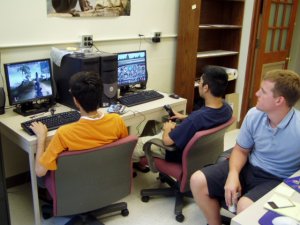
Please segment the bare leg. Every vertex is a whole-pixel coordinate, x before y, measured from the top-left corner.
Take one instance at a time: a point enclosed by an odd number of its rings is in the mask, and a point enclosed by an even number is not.
[[[192,176],[190,182],[193,195],[194,199],[204,214],[206,218],[209,225],[221,225],[220,208],[219,202],[215,199],[209,197],[207,183],[205,176],[201,171],[196,171]]]
[[[241,197],[238,202],[237,207],[237,214],[249,207],[252,203],[253,205],[253,201],[247,197]]]

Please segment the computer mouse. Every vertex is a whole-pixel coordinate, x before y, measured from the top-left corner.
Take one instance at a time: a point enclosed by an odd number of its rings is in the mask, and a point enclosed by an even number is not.
[[[281,217],[277,217],[272,220],[272,224],[277,225],[296,225],[298,224],[297,221],[289,217],[283,216],[279,216]]]
[[[174,93],[172,94],[171,94],[168,96],[175,99],[179,99],[180,98],[179,95],[178,95]]]

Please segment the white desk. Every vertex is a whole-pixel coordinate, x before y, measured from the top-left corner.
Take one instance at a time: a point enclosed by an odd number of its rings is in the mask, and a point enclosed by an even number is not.
[[[276,187],[261,198],[257,201],[255,202],[248,208],[239,214],[234,217],[231,221],[231,225],[259,225],[258,220],[268,211],[263,207],[268,200],[269,200],[276,191]],[[292,200],[300,203],[300,194],[296,191],[294,191],[292,196],[291,198]],[[300,170],[294,174],[293,177],[295,176],[299,176],[300,174]],[[278,185],[280,186],[284,186],[289,187],[284,183],[282,183]]]
[[[7,110],[3,116],[0,116],[0,128],[1,140],[6,140],[11,142],[19,146],[27,153],[29,158],[31,181],[35,223],[37,225],[41,225],[40,211],[38,197],[37,186],[37,182],[34,165],[35,165],[36,137],[28,135],[21,127],[20,124],[22,122],[31,119],[28,117],[24,117],[15,113],[11,110]],[[163,108],[164,104],[170,104],[174,111],[178,111],[184,113],[186,112],[186,106],[187,100],[182,98],[178,99],[169,98],[168,95],[164,94],[165,96],[164,98],[147,103],[127,108],[127,113],[123,114],[122,116],[126,124],[129,128],[129,132],[132,134],[137,134],[138,130],[135,128],[140,127],[139,132],[141,132],[146,122],[153,119],[157,120],[161,120],[162,116],[167,115],[167,114]],[[61,112],[70,110],[70,108],[61,105],[56,108],[56,112]],[[49,142],[56,131],[48,131],[47,143]],[[100,109],[104,112],[106,112],[106,109]],[[2,145],[1,145],[1,152],[3,147]],[[46,115],[50,113],[44,114]]]

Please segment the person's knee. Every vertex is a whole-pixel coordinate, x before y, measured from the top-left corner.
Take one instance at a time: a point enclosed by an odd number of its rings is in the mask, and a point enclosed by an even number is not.
[[[207,192],[207,184],[205,175],[199,170],[192,174],[192,175],[190,179],[190,183],[191,189],[193,193],[197,192]],[[206,194],[208,193],[204,193]]]
[[[238,202],[237,207],[237,214],[241,212],[247,208],[252,204],[253,204],[253,202],[250,198],[246,197],[241,197]]]

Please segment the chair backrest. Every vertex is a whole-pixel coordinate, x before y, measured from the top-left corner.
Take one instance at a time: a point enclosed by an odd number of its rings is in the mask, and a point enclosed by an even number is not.
[[[57,160],[58,168],[55,172],[51,170],[46,180],[46,185],[53,198],[53,215],[60,216],[78,214],[101,208],[115,202],[128,195],[131,190],[132,169],[131,162],[132,154],[138,138],[134,136],[128,136],[110,144],[89,150],[75,151],[67,151],[60,154]]]
[[[229,121],[214,128],[206,130],[198,131],[188,143],[185,148],[183,152],[182,161],[182,178],[180,184],[180,188],[181,192],[185,192],[185,191],[189,190],[189,183],[190,177],[195,171],[199,170],[205,166],[210,165],[215,163],[217,159],[224,150],[224,136],[227,128],[236,120],[233,116]]]

